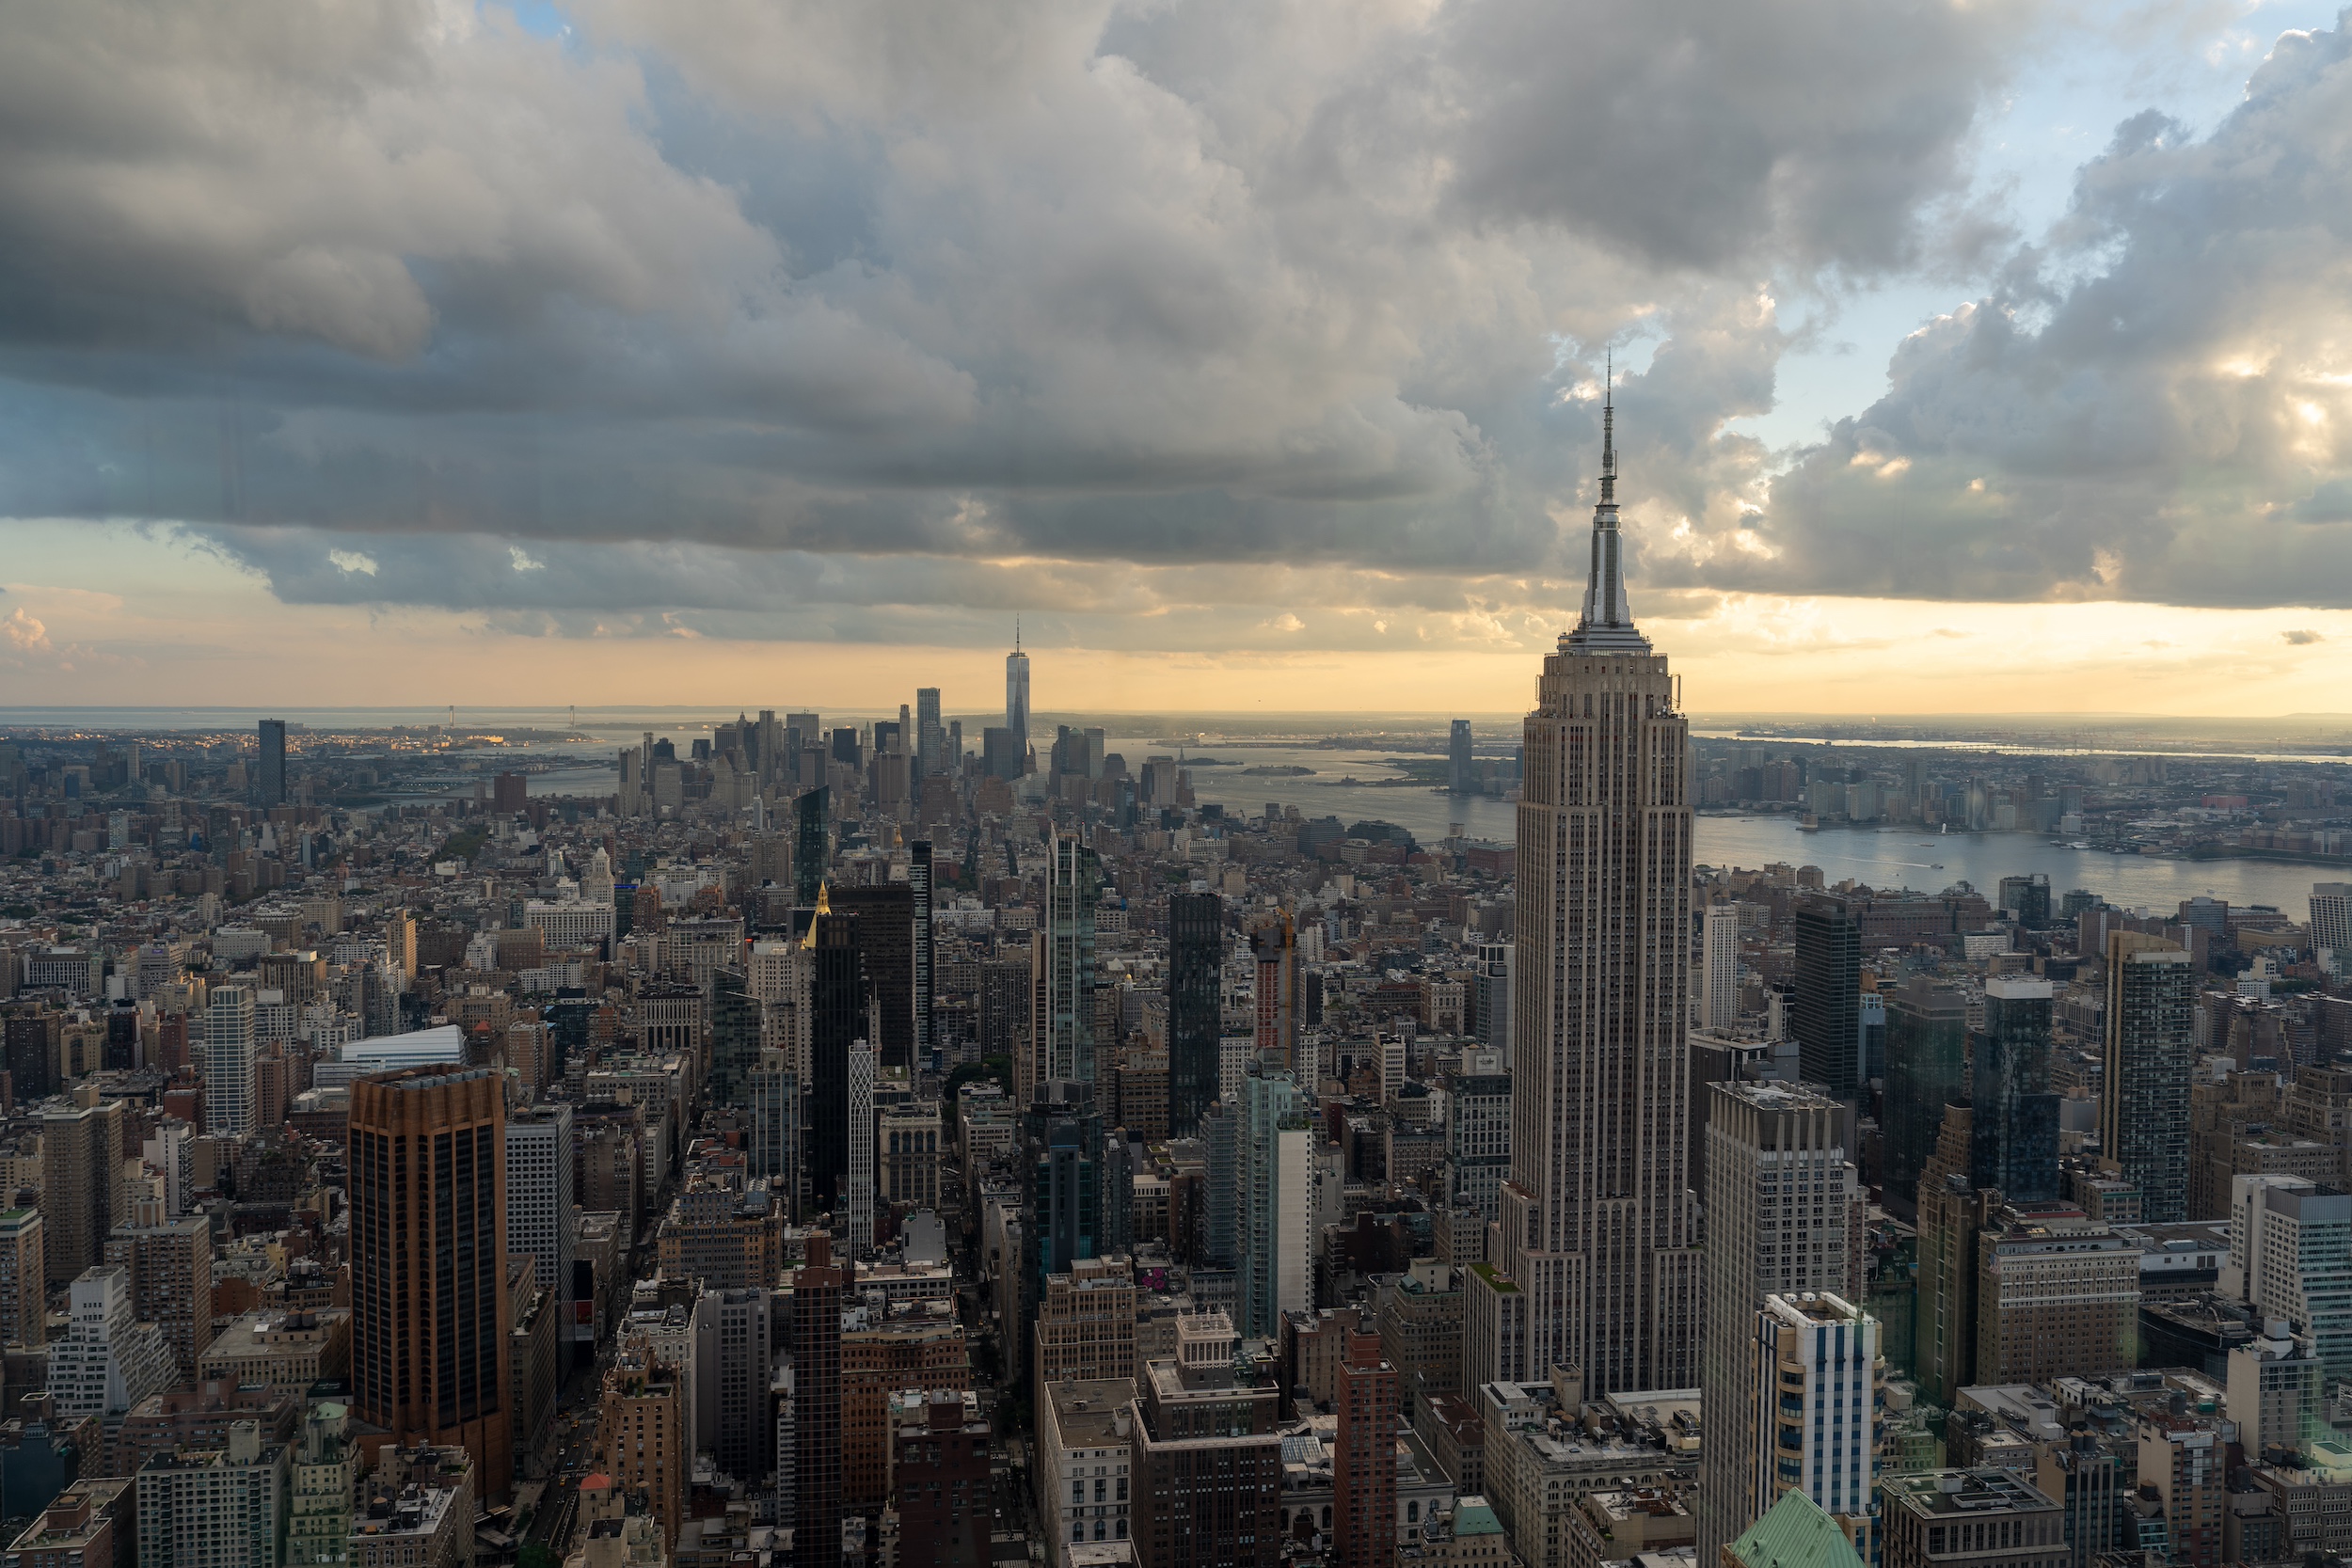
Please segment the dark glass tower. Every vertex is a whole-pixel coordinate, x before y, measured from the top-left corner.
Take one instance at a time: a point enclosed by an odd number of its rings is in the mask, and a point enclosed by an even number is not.
[[[1998,975],[1985,982],[1984,1026],[1972,1044],[1971,1184],[1978,1189],[1996,1188],[2010,1203],[2049,1201],[2058,1197],[2058,1096],[2051,1089],[2050,1061],[2053,988],[2049,980]]]
[[[882,1067],[909,1068],[913,1065],[915,1031],[914,976],[914,891],[909,882],[893,882],[861,886],[833,886],[828,893],[834,911],[855,917],[866,981],[874,992],[881,1013],[880,1062]]]
[[[1886,997],[1887,1026],[1883,1185],[1888,1204],[1902,1212],[1914,1212],[1916,1184],[1940,1131],[1945,1104],[1962,1093],[1967,1053],[1966,1003],[1959,991],[1916,975]]]
[[[2106,956],[2105,1086],[2101,1109],[2103,1151],[2141,1192],[2143,1217],[2151,1224],[2186,1219],[2190,1086],[2196,1052],[2194,1016],[2198,979],[2190,952],[2160,937],[2137,932],[2110,932]]]
[[[1795,913],[1794,1008],[1790,1025],[1798,1045],[1801,1078],[1843,1100],[1853,1101],[1860,1089],[1858,1061],[1861,1048],[1859,1011],[1860,930],[1853,911],[1841,899],[1819,895],[1803,902]]]
[[[1224,940],[1222,899],[1216,893],[1177,893],[1169,897],[1169,949],[1168,981],[1168,1117],[1170,1136],[1193,1136],[1202,1115],[1220,1090],[1221,972]]]
[[[285,775],[285,722],[280,720],[269,719],[259,721],[257,787],[260,803],[264,807],[284,803],[287,797]]]
[[[725,968],[714,972],[710,1023],[710,1093],[714,1104],[742,1105],[749,1074],[756,1068],[761,1048],[762,1007],[758,999],[751,993],[746,975],[740,969]]]
[[[818,1212],[832,1210],[839,1199],[849,1172],[850,1046],[866,1037],[868,988],[864,974],[856,916],[824,911],[814,917],[809,939],[814,959],[811,986],[809,1134],[805,1144],[812,1202]]]
[[[795,902],[805,908],[817,905],[828,863],[826,838],[827,788],[821,785],[802,794],[795,802],[797,834],[794,847]]]

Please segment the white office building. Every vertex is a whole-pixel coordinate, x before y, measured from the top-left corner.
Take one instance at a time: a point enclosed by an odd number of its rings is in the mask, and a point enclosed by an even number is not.
[[[2313,1341],[2330,1386],[2352,1375],[2352,1196],[2294,1178],[2241,1176],[2233,1180],[2231,1269],[2224,1284],[2233,1284],[2264,1319],[2283,1319]]]
[[[461,1065],[466,1061],[464,1032],[455,1024],[444,1024],[418,1031],[350,1041],[338,1048],[336,1059],[317,1062],[312,1069],[313,1088],[346,1088],[359,1079],[413,1067]]]
[[[227,1137],[254,1131],[256,1107],[255,1059],[257,1053],[257,998],[253,989],[240,984],[211,989],[203,1019],[202,1060],[206,1132]]]
[[[574,1196],[573,1109],[568,1102],[551,1101],[510,1111],[505,1127],[508,1252],[533,1258],[535,1282],[559,1301],[570,1299],[578,1221]]]
[[[1740,920],[1738,904],[1725,902],[1708,905],[1703,930],[1702,969],[1699,988],[1699,1027],[1710,1030],[1728,1030],[1737,1023],[1740,962]]]
[[[48,1390],[55,1400],[55,1415],[63,1420],[87,1416],[104,1419],[121,1417],[148,1396],[173,1386],[179,1377],[170,1347],[159,1324],[136,1322],[129,1270],[117,1263],[86,1269],[71,1285],[71,1323],[66,1338],[50,1346]]]

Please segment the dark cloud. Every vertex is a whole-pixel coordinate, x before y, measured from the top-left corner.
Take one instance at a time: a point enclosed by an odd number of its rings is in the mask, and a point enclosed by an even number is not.
[[[1920,256],[1927,198],[1958,191],[1965,175],[1961,147],[1986,87],[2004,73],[2005,56],[2029,7],[1929,0],[1827,0],[1772,6],[1727,6],[1691,0],[1601,8],[1562,6],[1546,0],[1476,0],[1450,10],[1444,57],[1465,112],[1456,144],[1462,200],[1481,213],[1567,225],[1661,266],[1714,269],[1774,256],[1863,271],[1907,265]]]
[[[2296,646],[2307,646],[2321,642],[2326,640],[2323,634],[2313,629],[2298,628],[2287,630],[2281,633],[2282,639],[2290,644]]]
[[[2204,147],[2138,124],[2085,177],[2078,213],[1989,300],[1904,345],[1890,397],[1768,485],[1775,456],[1725,424],[1772,408],[1783,293],[1982,251],[1993,230],[1957,204],[1971,122],[2033,14],[2026,0],[1777,0],[1747,6],[1200,0],[577,0],[571,40],[535,39],[471,0],[310,0],[277,15],[228,1],[34,0],[14,9],[0,63],[0,515],[167,517],[201,530],[296,600],[427,603],[544,617],[563,631],[668,610],[877,625],[911,606],[940,622],[1074,594],[1105,617],[1234,604],[1234,628],[1272,619],[1248,580],[1296,572],[1297,612],[1380,614],[1383,578],[1428,579],[1421,610],[1473,627],[1572,586],[1598,424],[1595,361],[1604,341],[1644,338],[1652,351],[1618,389],[1642,572],[1652,592],[1719,585],[1932,594],[2268,594],[2335,561],[2344,467],[2227,436],[2278,408],[2270,370],[2199,400],[2161,374],[2301,309],[2339,313],[2343,158],[2335,35],[2280,52],[2240,117]],[[2169,251],[2220,234],[2264,241],[2203,274]],[[2245,194],[2272,156],[2292,194]]]

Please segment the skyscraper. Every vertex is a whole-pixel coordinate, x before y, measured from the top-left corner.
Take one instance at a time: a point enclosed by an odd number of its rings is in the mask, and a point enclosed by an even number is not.
[[[749,1078],[747,1095],[751,1106],[753,1129],[746,1153],[750,1176],[785,1178],[793,1218],[797,1218],[802,1150],[800,1078],[791,1052],[771,1049],[762,1051],[758,1064]]]
[[[2195,1050],[2193,1017],[2197,982],[2189,952],[2162,938],[2139,932],[2115,931],[2108,934],[2106,959],[2105,1090],[2100,1100],[2103,1156],[2141,1192],[2143,1218],[2150,1223],[2178,1222],[2187,1217],[2190,1080]]]
[[[2233,1180],[2231,1222],[2232,1276],[2241,1294],[2266,1319],[2284,1319],[2313,1340],[2329,1387],[2352,1372],[2352,1195],[2301,1180],[2241,1176]]]
[[[1102,1117],[1082,1085],[1048,1084],[1023,1114],[1028,1185],[1025,1243],[1028,1256],[1022,1287],[1025,1319],[1034,1320],[1050,1276],[1070,1270],[1077,1261],[1101,1256],[1104,1180],[1104,1128]],[[1025,1342],[1024,1354],[1035,1348]]]
[[[1311,1159],[1312,1133],[1301,1096],[1288,1075],[1271,1068],[1249,1072],[1243,1080],[1237,1146],[1236,1196],[1240,1235],[1239,1328],[1245,1337],[1276,1338],[1283,1313],[1313,1307]]]
[[[829,864],[827,839],[827,787],[820,784],[803,793],[795,801],[796,837],[793,858],[796,903],[804,908],[812,908],[817,904]]]
[[[1311,1088],[1313,1075],[1304,1070],[1298,1056],[1301,974],[1298,967],[1295,928],[1291,914],[1285,910],[1250,929],[1250,942],[1255,961],[1253,1049],[1262,1058],[1271,1053],[1298,1085]]]
[[[1899,1213],[1915,1212],[1919,1175],[1941,1130],[1945,1105],[1962,1092],[1967,1054],[1967,1002],[1957,990],[1916,974],[1888,996],[1886,1065],[1883,1121],[1884,1129],[1883,1185],[1888,1206]]]
[[[1695,1523],[1702,1561],[1748,1528],[1777,1497],[1758,1484],[1772,1457],[1765,1441],[1776,1416],[1760,1392],[1774,1374],[1769,1364],[1759,1371],[1756,1317],[1770,1297],[1822,1291],[1856,1296],[1862,1286],[1863,1201],[1859,1178],[1843,1142],[1844,1103],[1807,1085],[1716,1083],[1706,1123],[1708,1243],[1701,1427],[1717,1434],[1701,1455],[1702,1484]]]
[[[1970,1079],[1972,1093],[1971,1181],[1978,1188],[1997,1188],[2010,1204],[2052,1201],[2058,1196],[2058,1097],[2051,1089],[2051,1026],[2054,985],[2046,979],[2010,975],[1992,977],[1985,982],[1984,1026],[1973,1041]]]
[[[2352,882],[2314,883],[2308,902],[2312,942],[2319,967],[2340,978],[2352,977]]]
[[[850,1053],[853,1043],[867,1037],[866,993],[855,917],[825,911],[814,916],[806,940],[813,961],[810,988],[808,1187],[815,1211],[828,1212],[842,1196],[849,1170]]]
[[[848,1140],[843,1204],[847,1218],[843,1249],[845,1261],[854,1264],[872,1253],[875,1232],[876,1111],[875,1107],[876,1053],[868,1042],[861,1038],[850,1046],[848,1054]]]
[[[1603,465],[1591,546],[1591,577],[1580,624],[1545,660],[1536,707],[1524,721],[1524,786],[1518,816],[1518,994],[1514,1000],[1512,1178],[1502,1193],[1503,1268],[1529,1297],[1529,1366],[1567,1363],[1581,1369],[1587,1399],[1612,1390],[1688,1386],[1696,1382],[1698,1268],[1686,1180],[1692,813],[1687,795],[1688,728],[1667,664],[1632,624],[1621,573],[1612,409],[1605,411]]]
[[[919,772],[926,775],[946,770],[946,735],[941,723],[941,695],[938,688],[917,689],[914,717],[914,747]]]
[[[1506,1069],[1510,1067],[1513,1034],[1511,1017],[1512,1000],[1516,990],[1516,947],[1511,942],[1481,941],[1476,946],[1475,972],[1478,986],[1476,1029],[1481,1047],[1500,1055]]]
[[[407,1442],[466,1447],[483,1497],[504,1497],[512,1481],[508,1310],[502,1266],[507,1245],[503,1099],[499,1078],[492,1070],[421,1068],[359,1081],[350,1087],[352,1380],[356,1417]]]
[[[1171,1136],[1192,1137],[1207,1107],[1216,1099],[1220,1088],[1221,970],[1224,943],[1222,898],[1216,894],[1203,891],[1172,894],[1168,900],[1169,931],[1168,977],[1168,1126]]]
[[[265,719],[259,722],[256,788],[260,802],[264,808],[284,802],[287,797],[285,772],[285,723],[282,720]]]
[[[1333,1457],[1334,1519],[1332,1562],[1335,1568],[1389,1568],[1397,1561],[1398,1533],[1395,1449],[1399,1395],[1399,1370],[1382,1359],[1380,1336],[1342,1329],[1345,1337],[1344,1361],[1340,1372],[1337,1404],[1336,1451]]]
[[[1802,1491],[1829,1514],[1865,1563],[1880,1560],[1874,1542],[1879,1457],[1884,1435],[1883,1364],[1879,1323],[1832,1291],[1799,1295],[1772,1294],[1751,1317],[1750,1390],[1757,1432],[1748,1449],[1748,1467],[1741,1477],[1742,1530],[1790,1491]]]
[[[896,881],[866,885],[834,886],[828,890],[833,910],[854,917],[864,975],[880,1011],[880,1037],[872,1041],[881,1067],[907,1069],[915,1065],[915,895],[911,882]]]
[[[709,1096],[714,1104],[724,1106],[740,1105],[750,1073],[755,1069],[763,1039],[764,1004],[752,990],[745,966],[739,962],[715,969],[710,973],[709,1015]]]
[[[1712,1030],[1727,1030],[1737,1023],[1740,959],[1740,920],[1737,903],[1716,903],[1707,906],[1703,923],[1699,1022],[1702,1027]]]
[[[43,1226],[45,1269],[50,1285],[66,1283],[102,1260],[122,1189],[121,1173],[127,1153],[122,1101],[99,1101],[93,1089],[85,1085],[75,1092],[75,1104],[43,1104],[38,1112],[42,1168],[40,1206]]]
[[[1093,1032],[1095,911],[1100,889],[1099,863],[1094,849],[1057,828],[1049,831],[1043,910],[1032,940],[1033,1022],[1029,1052],[1016,1070],[1016,1097],[1025,1102],[1041,1083],[1063,1080],[1092,1085],[1097,1077]]]
[[[916,840],[910,845],[909,885],[913,897],[912,923],[913,948],[912,970],[914,1065],[920,1069],[934,1068],[938,1042],[933,1038],[932,1017],[935,993],[933,911],[934,887],[931,841]]]
[[[1860,923],[1845,899],[1818,895],[1800,903],[1794,917],[1795,970],[1791,1031],[1798,1042],[1800,1071],[1804,1082],[1820,1085],[1840,1099],[1853,1101],[1861,1088],[1859,1022]]]
[[[1951,1405],[1960,1389],[1975,1382],[1979,1237],[1993,1217],[1991,1210],[1998,1196],[1971,1185],[1972,1111],[1968,1101],[1958,1100],[1947,1106],[1935,1148],[1923,1164],[1917,1189],[1917,1263],[1915,1291],[1914,1357],[1923,1391],[1937,1403]]]
[[[572,1263],[576,1248],[578,1218],[574,1201],[575,1162],[572,1104],[562,1100],[514,1111],[505,1124],[507,1247],[511,1254],[531,1256],[536,1283],[559,1299],[568,1300],[572,1291]]]
[[[209,1133],[232,1135],[255,1131],[256,995],[250,986],[231,985],[214,988],[208,994],[203,1022],[204,1130]]]
[[[1470,793],[1475,786],[1473,742],[1470,722],[1466,720],[1456,719],[1452,721],[1449,737],[1449,788],[1454,794]]]
[[[1015,649],[1008,655],[1006,662],[1006,708],[1005,728],[1009,734],[1016,756],[1025,757],[1029,747],[1030,704],[1030,670],[1027,656],[1021,650],[1017,626]]]
[[[792,1275],[796,1525],[794,1560],[797,1568],[836,1568],[839,1563],[843,1493],[841,1314],[846,1281],[844,1271],[832,1262],[830,1235],[820,1230],[807,1238],[804,1265]]]

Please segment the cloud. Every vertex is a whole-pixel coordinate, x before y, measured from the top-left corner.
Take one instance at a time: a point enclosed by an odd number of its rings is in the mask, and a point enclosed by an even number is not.
[[[2078,178],[2073,213],[2044,245],[2019,250],[1996,290],[1916,331],[1893,356],[1888,395],[1836,428],[1775,482],[1752,528],[1772,553],[1727,561],[1749,581],[1838,593],[1962,598],[2114,598],[2209,606],[2352,605],[2352,231],[2343,217],[2352,211],[2352,50],[2343,29],[2285,35],[2252,76],[2245,101],[2202,140],[2152,113],[2132,119]],[[1725,587],[1723,573],[1679,570]]]
[[[1728,593],[2319,607],[2352,603],[2351,65],[2343,30],[2282,38],[2231,116],[2201,139],[2152,114],[2123,124],[2056,230],[2019,245],[1967,191],[1975,121],[2042,14],[2033,0],[1775,0],[1745,8],[1488,0],[983,0],[945,10],[918,0],[578,0],[560,40],[464,0],[326,0],[266,21],[226,0],[154,12],[129,0],[34,0],[0,54],[0,515],[174,519],[296,603],[437,606],[558,634],[989,638],[1012,610],[1058,606],[1073,634],[1186,646],[1534,639],[1577,600],[1604,344],[1633,351],[1616,391],[1638,610]],[[1783,357],[1856,280],[1920,277],[1991,256],[1969,298],[1902,341],[1883,397],[1809,447],[1774,452],[1734,422],[1772,409]]]
[[[2304,646],[2319,643],[2325,641],[2324,635],[2316,630],[2306,628],[2296,628],[2280,632],[2281,639],[2292,645]]]
[[[44,622],[28,614],[21,606],[0,619],[0,641],[12,653],[19,656],[54,651]]]
[[[268,562],[281,593],[366,594],[373,603],[590,588],[561,558],[577,540],[768,551],[794,563],[860,557],[1326,564],[1398,572],[1552,574],[1574,562],[1560,531],[1588,503],[1597,410],[1576,396],[1604,340],[1640,331],[1655,350],[1620,399],[1655,525],[1712,534],[1756,506],[1763,451],[1723,423],[1768,408],[1785,334],[1759,277],[1808,288],[1912,263],[1953,198],[1976,107],[2002,77],[2030,0],[1773,0],[1746,8],[1312,0],[1165,6],[1136,0],[580,2],[565,39],[538,38],[469,0],[324,0],[283,18],[206,0],[157,16],[133,0],[40,0],[17,9],[0,68],[0,515],[179,519]],[[425,587],[398,556],[435,560],[476,536],[518,551],[478,580]],[[363,540],[373,574],[262,533]]]

